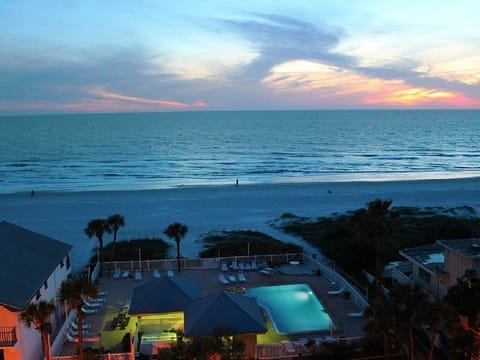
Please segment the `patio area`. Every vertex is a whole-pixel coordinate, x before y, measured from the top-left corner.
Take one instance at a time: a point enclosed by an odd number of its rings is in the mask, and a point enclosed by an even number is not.
[[[315,273],[304,274],[297,263],[291,264],[287,263],[277,267],[272,267],[271,271],[263,272],[259,269],[243,271],[245,281],[239,282],[238,271],[229,267],[227,272],[223,272],[226,278],[235,278],[236,282],[223,283],[218,278],[223,269],[202,269],[186,270],[174,275],[198,283],[201,288],[202,297],[223,289],[241,293],[250,287],[304,283],[309,285],[333,320],[334,328],[332,333],[284,335],[276,333],[268,319],[267,323],[268,333],[257,336],[257,344],[279,344],[287,342],[301,343],[309,339],[323,339],[331,336],[345,338],[354,338],[362,336],[362,330],[366,320],[362,317],[351,317],[352,312],[357,314],[360,310],[349,297],[343,291],[339,291],[340,286]],[[130,272],[128,276],[113,278],[113,272],[97,279],[100,291],[107,293],[103,306],[99,307],[98,312],[86,315],[84,321],[92,326],[88,332],[95,333],[101,333],[100,342],[92,343],[85,343],[95,349],[101,349],[105,352],[109,351],[113,353],[124,351],[123,338],[129,332],[133,337],[136,333],[137,317],[129,317],[126,311],[129,305],[135,288],[157,277],[168,276],[167,271],[161,270],[159,274],[152,271],[143,271],[140,276],[135,276],[135,272]],[[61,355],[72,355],[76,353],[76,344],[66,342]],[[142,353],[151,353],[153,342],[143,341],[140,349]],[[175,340],[169,332],[167,341]]]

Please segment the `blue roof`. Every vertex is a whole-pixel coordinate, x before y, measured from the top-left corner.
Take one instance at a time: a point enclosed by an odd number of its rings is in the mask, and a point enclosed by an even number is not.
[[[259,308],[258,304],[254,298],[228,292],[222,291],[194,301],[188,307],[185,311],[185,336],[207,336],[216,335],[221,331],[225,334],[250,334],[263,333],[267,331],[266,325]]]
[[[0,241],[1,245],[0,258],[0,303],[13,309],[21,309],[29,303],[63,259],[67,256],[72,246],[5,221],[0,222]]]
[[[167,276],[155,279],[135,288],[131,301],[129,310],[129,314],[133,315],[158,314],[172,312],[184,311],[187,306],[195,299],[200,298],[200,287],[197,283],[175,276]]]

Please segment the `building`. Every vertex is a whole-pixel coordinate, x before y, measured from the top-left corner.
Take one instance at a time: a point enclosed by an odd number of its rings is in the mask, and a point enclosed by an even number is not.
[[[154,354],[159,349],[170,346],[177,338],[176,330],[182,331],[187,338],[202,337],[212,337],[218,334],[218,330],[225,330],[234,338],[243,342],[250,357],[255,358],[257,334],[265,333],[267,329],[257,303],[255,299],[223,291],[201,297],[200,286],[194,282],[174,276],[168,276],[155,279],[135,288],[129,308],[129,315],[137,317],[137,330],[136,339],[140,339],[139,332],[142,334],[140,343],[137,342],[136,346],[138,351],[142,350],[142,343],[148,343]]]
[[[463,276],[467,270],[476,270],[480,275],[480,238],[473,238],[470,239],[439,240],[434,244],[405,249],[399,252],[408,262],[409,266],[405,267],[400,265],[393,269],[392,273],[392,277],[400,282],[406,282],[410,281],[419,283],[435,297],[440,298],[446,295],[449,288],[457,283],[457,279]]]
[[[56,312],[51,316],[52,330],[54,335],[64,317],[62,304],[58,303],[57,293],[63,280],[70,274],[71,269],[69,257],[71,246],[51,238],[4,221],[0,225],[0,240],[2,247],[0,254],[0,360],[38,360],[43,356],[41,337],[38,331],[33,328],[26,327],[19,318],[19,314],[26,305],[40,301],[53,302],[56,306]]]

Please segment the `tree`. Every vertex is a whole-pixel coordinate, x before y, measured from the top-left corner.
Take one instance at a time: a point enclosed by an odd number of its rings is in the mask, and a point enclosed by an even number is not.
[[[384,243],[388,238],[393,236],[394,231],[398,215],[389,210],[393,200],[383,200],[377,199],[367,204],[367,209],[358,209],[354,215],[354,221],[356,224],[356,234],[362,239],[366,241],[373,241],[375,245],[375,301],[379,303],[383,300],[382,288],[383,256],[383,251]]]
[[[353,216],[353,219],[357,236],[361,239],[368,242],[373,241],[375,245],[375,303],[373,309],[374,313],[378,311],[383,313],[386,308],[382,305],[383,301],[382,281],[383,263],[383,246],[388,237],[392,236],[394,232],[397,214],[389,210],[393,200],[383,200],[377,199],[367,204],[367,209],[361,209],[356,211]],[[384,346],[385,356],[388,357],[389,345],[388,333],[384,332]],[[380,319],[383,314],[374,314],[374,318]]]
[[[113,232],[113,241],[111,253],[111,261],[114,261],[115,246],[117,238],[117,234],[120,227],[124,227],[125,225],[125,221],[123,216],[118,214],[114,214],[114,215],[109,216],[107,220],[107,225],[111,232],[112,230]]]
[[[97,239],[99,244],[99,252],[100,262],[103,263],[103,236],[105,232],[110,233],[111,231],[106,220],[102,219],[95,219],[90,221],[84,231],[88,238],[92,238],[94,235]]]
[[[451,332],[452,336],[449,342],[454,351],[465,354],[469,354],[471,358],[479,359],[480,351],[480,280],[474,270],[467,270],[464,276],[458,279],[456,284],[449,289],[444,299],[445,303],[451,307],[453,315],[456,317],[456,325]]]
[[[45,357],[46,360],[50,360],[50,352],[49,335],[51,334],[52,330],[50,321],[50,317],[55,310],[54,304],[45,301],[41,301],[37,303],[32,303],[28,305],[24,308],[20,314],[21,321],[28,327],[34,326],[35,329],[41,333],[42,341]]]
[[[429,296],[423,288],[417,283],[413,284],[396,284],[390,292],[390,296],[388,300],[392,305],[394,311],[395,321],[395,329],[398,335],[404,339],[408,337],[409,360],[415,360],[415,343],[414,332],[416,329],[421,327],[424,314],[423,312],[429,302]]]
[[[164,234],[171,239],[174,239],[176,243],[177,247],[177,269],[179,273],[180,271],[180,245],[181,239],[185,236],[188,231],[188,230],[187,226],[180,223],[174,223],[170,225],[164,230]]]
[[[84,304],[84,297],[98,297],[98,288],[90,282],[88,276],[84,274],[76,274],[63,281],[60,288],[59,296],[61,303],[65,302],[70,309],[75,309],[76,311],[78,328],[78,347],[79,359],[83,360],[83,333],[81,330],[83,327],[83,318],[82,307]]]
[[[428,360],[432,360],[434,355],[434,351],[436,342],[442,328],[449,328],[452,321],[451,316],[451,311],[446,304],[441,301],[433,299],[426,304],[422,312],[422,321],[424,325],[427,325],[428,329],[430,343],[429,346]]]

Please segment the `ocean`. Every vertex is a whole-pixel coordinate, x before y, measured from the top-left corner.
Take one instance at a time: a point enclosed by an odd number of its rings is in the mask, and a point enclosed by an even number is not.
[[[119,190],[170,188],[183,186],[232,184],[238,179],[240,183],[266,183],[449,178],[480,176],[480,110],[355,110],[349,111],[241,111],[195,112],[10,116],[0,117],[0,193],[48,191]]]

